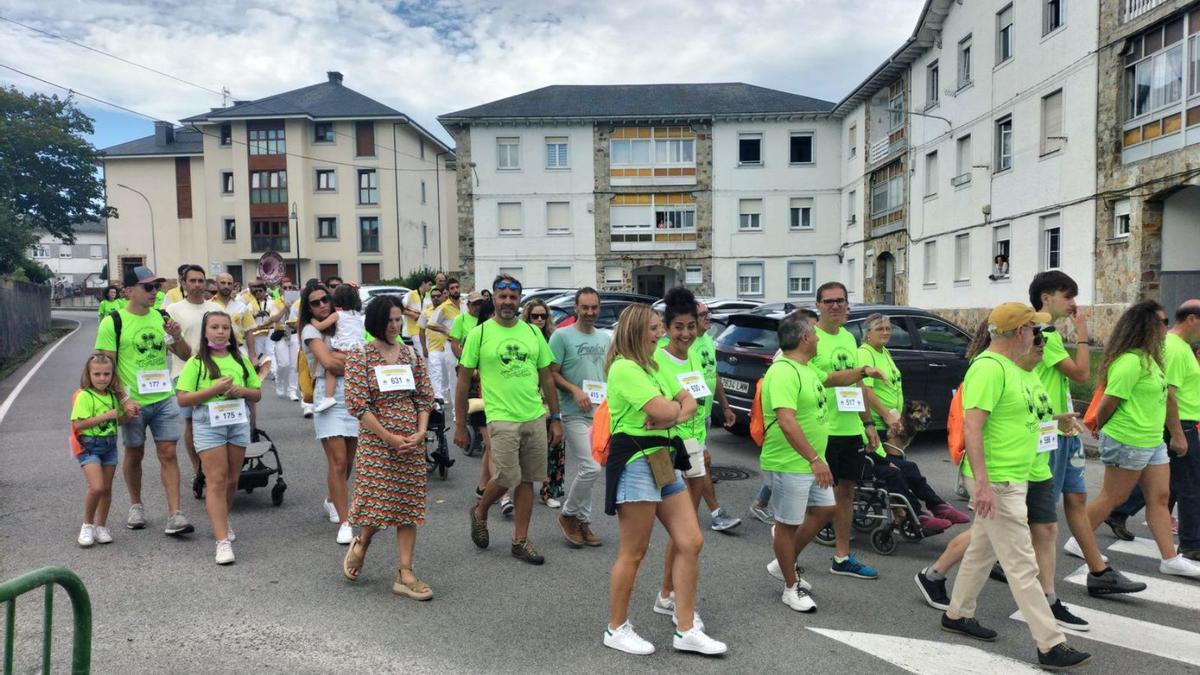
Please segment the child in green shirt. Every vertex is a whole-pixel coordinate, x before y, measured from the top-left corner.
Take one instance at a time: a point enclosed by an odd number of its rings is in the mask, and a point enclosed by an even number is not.
[[[112,484],[118,460],[117,447],[117,426],[123,411],[120,401],[119,383],[114,379],[115,365],[110,357],[101,353],[94,353],[88,358],[80,380],[80,387],[72,397],[71,428],[71,440],[72,452],[82,469],[87,485],[85,499],[83,524],[77,541],[80,546],[86,548],[97,542],[103,544],[111,543],[112,537],[106,523],[111,500]]]

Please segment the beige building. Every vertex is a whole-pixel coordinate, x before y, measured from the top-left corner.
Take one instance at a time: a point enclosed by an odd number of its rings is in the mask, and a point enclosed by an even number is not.
[[[298,280],[336,275],[365,283],[402,276],[424,266],[449,270],[458,261],[454,151],[406,115],[344,86],[341,73],[330,72],[325,82],[253,101],[242,101],[182,120],[181,128],[166,122],[155,123],[155,134],[105,149],[103,164],[107,201],[119,214],[107,222],[109,236],[108,261],[115,275],[142,263],[169,278],[180,263],[199,263],[211,273],[230,272],[237,280],[253,277],[262,254],[273,250],[285,259],[289,276]]]

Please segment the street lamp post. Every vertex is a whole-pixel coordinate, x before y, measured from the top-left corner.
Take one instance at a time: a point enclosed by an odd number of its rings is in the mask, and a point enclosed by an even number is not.
[[[298,227],[297,202],[292,202],[291,211],[289,217],[293,231],[295,232],[296,241],[295,264],[295,272],[296,278],[292,281],[298,286],[300,283],[301,272],[300,251],[300,233]]]
[[[118,183],[118,187],[126,189],[139,195],[145,202],[148,208],[150,219],[150,224],[152,247],[151,264],[153,268],[157,273],[156,246],[156,242],[153,210],[150,200],[142,192],[126,185]]]

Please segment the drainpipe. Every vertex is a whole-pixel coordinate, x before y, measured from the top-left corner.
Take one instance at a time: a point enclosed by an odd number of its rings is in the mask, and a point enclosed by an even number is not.
[[[437,200],[437,232],[439,271],[445,268],[449,264],[448,260],[443,262],[444,251],[441,236],[442,238],[442,206],[440,192],[440,179],[441,163],[440,156],[450,154],[448,150],[435,155],[435,189]]]
[[[399,123],[393,122],[392,126],[393,140],[392,138],[393,160],[394,194],[395,201],[397,240],[397,278],[402,277],[402,258],[400,216],[400,204],[398,186],[398,158],[399,152],[397,148],[397,135],[396,128]]]

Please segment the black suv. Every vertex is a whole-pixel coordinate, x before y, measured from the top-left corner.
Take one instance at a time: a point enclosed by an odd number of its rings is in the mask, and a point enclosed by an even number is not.
[[[929,312],[916,308],[886,305],[852,305],[846,328],[862,344],[864,318],[875,313],[883,314],[891,319],[891,337],[887,347],[902,374],[905,400],[925,400],[932,408],[931,428],[944,429],[953,392],[961,382],[968,365],[965,355],[971,336],[955,325]],[[746,432],[756,384],[766,371],[778,349],[777,326],[781,319],[800,306],[788,303],[781,305],[767,305],[752,312],[727,315],[727,327],[716,337],[717,371],[738,421],[735,431]]]

